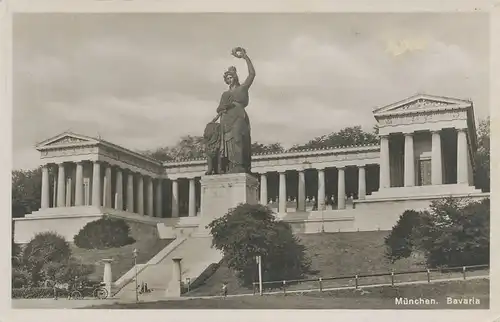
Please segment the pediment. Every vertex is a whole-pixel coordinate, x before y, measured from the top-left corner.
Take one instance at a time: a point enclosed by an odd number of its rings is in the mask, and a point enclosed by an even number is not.
[[[47,147],[62,146],[71,145],[75,144],[98,143],[96,139],[72,133],[63,133],[40,143],[37,146],[38,149]]]
[[[429,109],[452,107],[458,106],[462,106],[465,104],[470,105],[469,101],[458,99],[444,97],[425,95],[416,95],[405,100],[397,102],[393,104],[378,108],[373,111],[374,114],[381,114],[392,113],[418,111]]]

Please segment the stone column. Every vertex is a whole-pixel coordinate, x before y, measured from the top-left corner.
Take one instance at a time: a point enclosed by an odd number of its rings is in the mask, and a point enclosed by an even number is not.
[[[287,194],[286,189],[286,172],[280,172],[279,175],[279,208],[278,212],[281,213],[286,213]]]
[[[189,181],[189,203],[188,207],[189,217],[193,217],[196,216],[196,206],[195,187],[195,178],[190,178]]]
[[[76,163],[76,167],[75,196],[75,206],[82,206],[83,204],[83,162],[80,161]]]
[[[112,170],[111,165],[107,164],[105,168],[104,185],[104,189],[103,187],[104,192],[103,197],[103,206],[107,208],[112,208]]]
[[[156,212],[155,216],[160,218],[163,217],[162,202],[163,193],[162,190],[162,179],[160,178],[159,177],[156,181],[156,200],[155,198],[156,206]]]
[[[66,185],[65,202],[65,206],[67,207],[71,207],[72,205],[72,195],[73,197],[72,190],[72,177],[70,176],[69,175],[66,179]]]
[[[390,188],[390,168],[389,139],[389,135],[381,135],[380,138],[380,188]]]
[[[147,203],[148,201],[147,208],[147,212],[148,216],[153,217],[154,217],[154,192],[153,179],[152,177],[148,177],[147,184],[148,182],[147,191]]]
[[[265,173],[261,173],[263,174],[260,174],[261,179],[260,186],[260,203],[263,205],[267,205],[268,203],[268,194],[267,187],[268,189],[267,180],[267,174]]]
[[[66,191],[66,187],[65,164],[61,162],[58,166],[58,173],[57,194],[57,207],[65,207],[66,203],[66,199],[65,197]]]
[[[102,195],[101,192],[101,185],[100,164],[98,161],[94,161],[93,166],[93,172],[92,193],[92,206],[99,207],[101,207],[101,199]]]
[[[469,181],[468,176],[468,158],[467,135],[467,129],[458,129],[457,138],[458,142],[457,143],[457,184],[468,184]]]
[[[362,200],[366,198],[366,169],[364,165],[358,167],[358,199]]]
[[[123,211],[123,173],[121,169],[117,167],[116,169],[115,194],[115,209]]]
[[[41,198],[41,208],[44,209],[49,208],[50,202],[50,197],[49,174],[49,170],[47,165],[42,166],[42,177]]]
[[[179,216],[179,196],[178,181],[177,179],[173,179],[172,182],[172,218],[180,217]]]
[[[404,133],[405,140],[404,155],[404,187],[411,187],[415,185],[415,181],[414,148],[413,133]]]
[[[298,170],[298,185],[297,206],[297,211],[305,211],[306,209],[306,204],[305,206],[306,200],[306,190],[305,175],[305,171],[303,170]]]
[[[143,174],[138,174],[138,178],[137,195],[137,213],[141,215],[144,215],[144,179],[142,175]]]
[[[442,173],[442,155],[441,142],[440,131],[432,131],[432,144],[431,167],[431,177],[432,185],[441,185],[443,180]]]
[[[345,167],[339,167],[338,170],[338,209],[345,209]]]
[[[167,291],[166,292],[166,296],[169,297],[180,297],[181,295],[181,280],[182,282],[181,258],[173,258],[172,261],[173,261],[172,278],[171,282],[168,285]]]
[[[108,293],[108,297],[111,296],[112,275],[112,273],[111,264],[113,260],[111,259],[103,259],[102,262],[104,263],[104,267],[103,282],[105,283],[105,287]]]
[[[128,170],[127,175],[127,204],[126,211],[129,212],[134,213],[134,174]]]
[[[323,169],[317,169],[318,173],[318,195],[317,199],[318,207],[318,211],[326,210],[325,209],[325,170]]]

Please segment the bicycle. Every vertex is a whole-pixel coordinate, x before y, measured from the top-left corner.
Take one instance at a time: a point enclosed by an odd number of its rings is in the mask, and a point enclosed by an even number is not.
[[[101,282],[97,284],[89,286],[84,285],[80,285],[76,287],[71,291],[70,296],[71,299],[75,299],[77,300],[82,299],[85,297],[91,297],[89,296],[99,299],[104,299],[108,298],[109,294],[106,288],[105,287],[105,283]]]

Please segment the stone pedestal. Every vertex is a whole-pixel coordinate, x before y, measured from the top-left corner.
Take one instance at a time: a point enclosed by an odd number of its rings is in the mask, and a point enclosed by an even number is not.
[[[170,283],[168,285],[165,295],[167,297],[180,297],[181,295],[181,283],[182,279],[181,268],[181,258],[173,258],[172,260],[173,262],[172,275]]]
[[[249,174],[241,173],[235,174],[226,174],[205,176],[201,178],[201,186],[203,198],[201,208],[202,210],[200,224],[198,230],[198,234],[209,235],[209,230],[205,227],[215,219],[224,216],[230,208],[234,208],[239,204],[244,203],[255,204],[259,204],[259,183],[257,178]]]
[[[108,293],[108,296],[111,296],[112,275],[111,263],[113,262],[113,259],[103,259],[101,260],[104,264],[104,268],[103,281],[105,284],[106,289]]]

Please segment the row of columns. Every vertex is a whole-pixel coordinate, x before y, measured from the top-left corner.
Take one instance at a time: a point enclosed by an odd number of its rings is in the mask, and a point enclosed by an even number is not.
[[[188,206],[188,217],[192,217],[196,216],[196,191],[195,178],[188,178],[189,182],[189,192],[188,197],[189,195]],[[178,179],[171,179],[172,185],[172,209],[171,207],[172,213],[172,217],[179,217],[179,200],[180,196],[179,189],[179,184]],[[203,197],[203,191],[202,194]]]
[[[116,167],[114,209],[121,210],[125,210],[129,212],[136,212],[142,215],[146,213],[150,216],[155,216],[160,217],[162,213],[162,179],[156,179],[127,171],[127,185],[126,196],[127,204],[123,205],[123,169]],[[92,167],[92,187],[91,204],[98,207],[113,208],[112,187],[112,165],[109,165],[104,168],[104,173],[103,182],[101,182],[101,163],[95,160]],[[59,163],[57,171],[55,207],[68,207],[67,197],[72,193],[71,188],[71,184],[67,186],[66,163]],[[74,206],[85,206],[84,197],[83,162],[77,162],[75,176],[75,193]],[[42,168],[41,208],[49,208],[50,203],[49,166],[45,164]],[[144,185],[145,177],[147,187],[147,199],[144,198]],[[137,177],[137,191],[134,191],[134,178]],[[137,205],[134,205],[134,192],[136,195]],[[153,191],[156,190],[156,198]]]
[[[469,184],[469,160],[467,142],[467,129],[457,129],[457,183],[462,184]],[[431,143],[431,181],[432,185],[443,185],[441,135],[441,131],[431,131],[432,138]],[[414,138],[413,133],[404,133],[404,186],[407,187],[415,186],[416,177],[415,172]],[[390,168],[389,135],[380,135],[380,188],[390,188]]]
[[[297,205],[298,211],[305,211],[306,201],[306,189],[305,174],[304,170],[298,170],[298,192]],[[345,182],[345,167],[337,167],[338,171],[338,209],[345,209],[345,199],[346,195]],[[279,188],[278,201],[279,199],[278,211],[281,213],[286,211],[287,194],[286,187],[286,172],[279,172]],[[317,169],[318,177],[318,210],[320,211],[325,209],[325,168],[321,169]],[[366,171],[365,166],[358,166],[358,199],[366,199]],[[261,180],[260,189],[260,200],[262,204],[267,204],[268,197],[267,184],[267,173],[261,173],[260,176]]]

